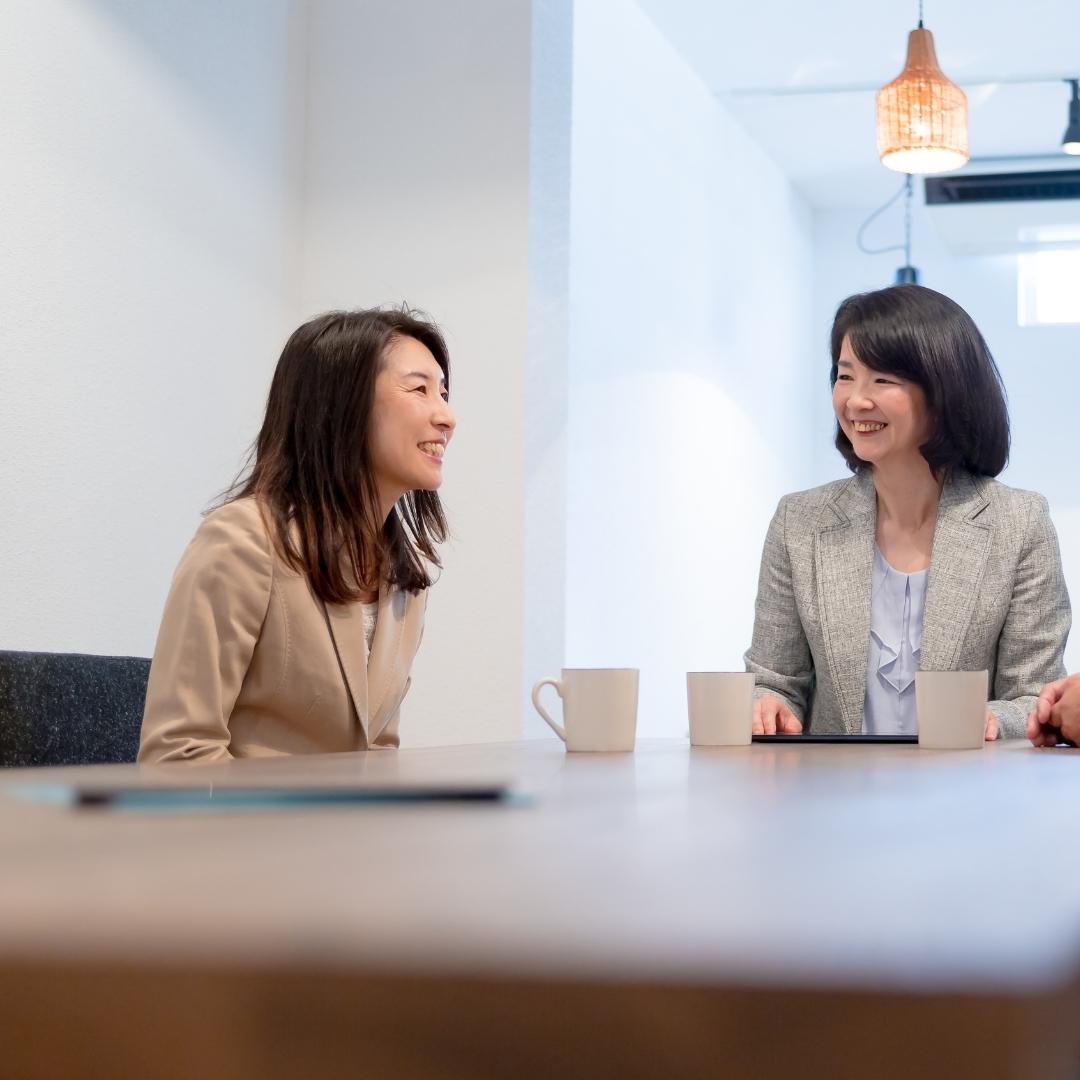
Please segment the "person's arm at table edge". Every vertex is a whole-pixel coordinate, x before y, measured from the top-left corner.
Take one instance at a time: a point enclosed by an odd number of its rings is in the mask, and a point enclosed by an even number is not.
[[[768,707],[762,699],[773,698],[778,705],[790,710],[797,727],[786,726],[784,730],[801,731],[804,725],[813,678],[813,669],[810,650],[794,598],[787,541],[787,510],[790,496],[785,496],[780,501],[769,526],[763,547],[755,609],[755,619],[751,646],[744,655],[746,670],[755,673],[755,728]],[[781,669],[794,668],[790,674]]]
[[[138,760],[142,763],[223,761],[230,759],[228,722],[252,658],[269,603],[273,574],[272,548],[256,506],[253,502],[211,515],[201,525],[178,565],[166,603],[150,673]]]

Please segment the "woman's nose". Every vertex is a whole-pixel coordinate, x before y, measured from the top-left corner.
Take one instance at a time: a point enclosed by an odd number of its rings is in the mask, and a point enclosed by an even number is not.
[[[442,407],[439,414],[435,420],[436,426],[444,429],[451,434],[456,427],[456,418],[448,402],[443,401]]]

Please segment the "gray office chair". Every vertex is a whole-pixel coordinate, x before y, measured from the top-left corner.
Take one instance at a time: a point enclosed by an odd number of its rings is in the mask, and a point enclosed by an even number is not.
[[[0,766],[34,766],[132,762],[136,758],[150,663],[147,658],[30,652],[0,651]]]

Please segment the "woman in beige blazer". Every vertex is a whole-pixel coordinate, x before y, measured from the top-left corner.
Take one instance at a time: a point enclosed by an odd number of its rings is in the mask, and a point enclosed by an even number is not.
[[[398,709],[410,685],[409,670],[421,639],[430,567],[439,565],[435,545],[446,538],[446,523],[439,499],[443,454],[456,424],[448,403],[449,357],[439,329],[414,312],[374,309],[329,313],[304,324],[290,337],[277,364],[249,474],[202,523],[180,561],[170,589],[151,667],[139,756],[141,762],[201,761],[398,746]]]
[[[761,566],[752,644],[744,660],[756,677],[755,732],[913,734],[915,670],[988,670],[990,680],[986,738],[1021,737],[1041,686],[1064,676],[1063,653],[1070,625],[1070,609],[1054,530],[1044,498],[994,481],[1007,462],[1009,443],[1008,415],[996,365],[971,318],[951,300],[924,287],[903,285],[849,298],[837,310],[831,337],[833,404],[837,420],[836,444],[855,476],[782,498],[767,534]]]

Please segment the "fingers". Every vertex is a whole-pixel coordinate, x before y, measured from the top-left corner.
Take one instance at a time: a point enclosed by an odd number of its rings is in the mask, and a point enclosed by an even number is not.
[[[773,698],[765,698],[762,702],[762,711],[763,733],[767,735],[771,735],[776,733],[776,715],[780,704]]]
[[[1039,724],[1044,724],[1048,721],[1052,707],[1060,697],[1062,679],[1057,682],[1045,685],[1035,703],[1033,712]]]
[[[988,711],[986,717],[984,731],[984,741],[993,741],[997,739],[999,735],[999,729],[998,722],[993,713]]]
[[[1025,736],[1036,746],[1041,744],[1036,741],[1039,737],[1041,730],[1036,711],[1034,708],[1027,718],[1025,728]]]
[[[1025,734],[1033,746],[1039,747],[1044,745],[1044,735],[1042,726],[1038,722],[1033,711],[1029,716],[1025,730]]]
[[[1025,730],[1025,734],[1034,747],[1052,746],[1056,745],[1059,737],[1059,732],[1052,724],[1040,722],[1034,710],[1028,717]]]
[[[1076,679],[1075,675],[1046,684],[1043,688],[1035,704],[1034,713],[1039,724],[1046,725],[1049,721],[1052,708],[1060,699],[1071,679]]]
[[[1050,725],[1058,730],[1060,739],[1075,744],[1080,731],[1080,682],[1074,675],[1073,680],[1066,688],[1059,700],[1051,709]]]
[[[1056,746],[1062,734],[1051,724],[1043,725],[1037,724],[1034,732],[1028,727],[1026,734],[1029,739],[1035,747],[1051,747]]]
[[[763,717],[763,704],[765,699],[759,698],[754,700],[753,711],[752,734],[764,734]]]
[[[775,697],[766,696],[754,700],[752,733],[770,735],[781,733],[799,734],[802,730],[802,724],[790,709]]]
[[[802,734],[802,724],[792,711],[781,704],[777,717],[777,731],[787,734]]]
[[[1047,684],[1042,689],[1032,711],[1027,718],[1025,733],[1034,746],[1055,746],[1060,738],[1060,719],[1053,714],[1066,690],[1077,684],[1080,679],[1076,674]]]

